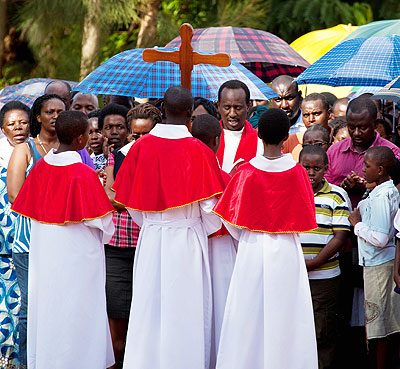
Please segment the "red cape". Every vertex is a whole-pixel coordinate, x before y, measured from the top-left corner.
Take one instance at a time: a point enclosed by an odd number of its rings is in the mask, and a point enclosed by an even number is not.
[[[228,231],[224,225],[222,225],[221,229],[214,233],[208,236],[208,238],[220,237],[228,235],[230,235]],[[221,169],[221,174],[224,184],[224,188],[226,188],[232,177],[226,172]]]
[[[69,222],[76,223],[102,217],[114,210],[104,190],[95,171],[82,163],[76,163],[64,166],[55,166],[48,164],[43,158],[35,164],[24,183],[15,201],[12,206],[13,211],[24,216],[43,223],[59,225],[63,225]]]
[[[249,163],[245,163],[239,168],[216,205],[213,211],[223,219],[232,224],[253,231],[273,233],[293,233],[306,232],[316,228],[314,196],[308,175],[304,168],[299,164],[288,170],[281,172],[268,172],[257,169]]]
[[[251,160],[252,158],[256,156],[258,143],[258,136],[257,132],[251,125],[248,121],[245,121],[243,132],[241,138],[235,157],[234,162],[240,159],[247,161]],[[220,145],[217,154],[217,158],[222,167],[223,162],[224,152],[225,149],[224,134],[222,133],[220,141]],[[222,120],[220,122],[223,130],[223,125]]]
[[[170,139],[157,137],[149,133],[136,142],[129,151],[121,167],[114,183],[113,188],[116,192],[115,200],[128,208],[145,212],[159,212],[180,207],[218,195],[223,192],[223,183],[220,172],[214,153],[207,146],[197,139],[192,137],[177,139]]]

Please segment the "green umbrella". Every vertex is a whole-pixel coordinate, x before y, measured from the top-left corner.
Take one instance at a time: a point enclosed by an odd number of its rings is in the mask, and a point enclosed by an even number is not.
[[[351,39],[358,38],[381,37],[395,35],[400,35],[400,20],[396,19],[397,20],[385,20],[372,22],[368,24],[361,26],[356,30],[341,41],[343,42]]]

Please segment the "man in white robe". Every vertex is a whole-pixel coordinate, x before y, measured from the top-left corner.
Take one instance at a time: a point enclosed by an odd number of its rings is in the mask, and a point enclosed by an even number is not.
[[[210,212],[223,188],[219,167],[214,155],[205,145],[192,137],[188,130],[194,100],[189,91],[182,87],[172,87],[165,92],[164,102],[167,124],[157,124],[149,134],[138,140],[128,153],[116,178],[113,188],[116,192],[115,200],[125,205],[135,223],[141,227],[135,259],[133,295],[123,369],[208,369],[211,349],[212,301],[210,267],[208,257],[208,236],[221,228],[221,221]]]

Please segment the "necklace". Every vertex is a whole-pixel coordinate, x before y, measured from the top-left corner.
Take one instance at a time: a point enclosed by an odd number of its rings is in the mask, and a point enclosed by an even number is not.
[[[278,156],[270,157],[265,155],[263,156],[270,160],[276,159],[282,157],[283,155],[282,154]]]
[[[47,151],[43,145],[42,141],[40,139],[39,133],[37,136],[38,141],[46,155],[48,153],[48,149]]]

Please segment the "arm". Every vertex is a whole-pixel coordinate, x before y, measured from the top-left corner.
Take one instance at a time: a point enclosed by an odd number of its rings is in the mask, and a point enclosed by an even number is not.
[[[400,241],[396,236],[396,249],[394,267],[394,280],[398,288],[400,288]]]
[[[113,172],[114,170],[114,166],[112,165],[107,165],[104,170],[106,174],[106,182],[105,189],[106,193],[115,209],[119,211],[125,210],[125,207],[121,204],[116,202],[115,199],[115,193],[116,192],[111,189],[114,183],[114,176]]]
[[[306,260],[306,266],[308,271],[310,271],[318,268],[325,263],[340,250],[348,236],[348,231],[344,230],[334,230],[333,232],[334,236],[319,253],[316,257],[310,260]]]
[[[213,197],[213,198],[205,200],[200,201],[199,204],[202,221],[206,231],[207,235],[212,234],[219,230],[222,226],[221,220],[217,215],[212,212],[212,210],[215,205],[217,201],[217,197]]]
[[[26,170],[30,161],[31,157],[29,149],[25,143],[16,146],[11,156],[7,172],[7,188],[8,196],[10,203],[14,202],[21,188],[25,181],[26,177]]]

